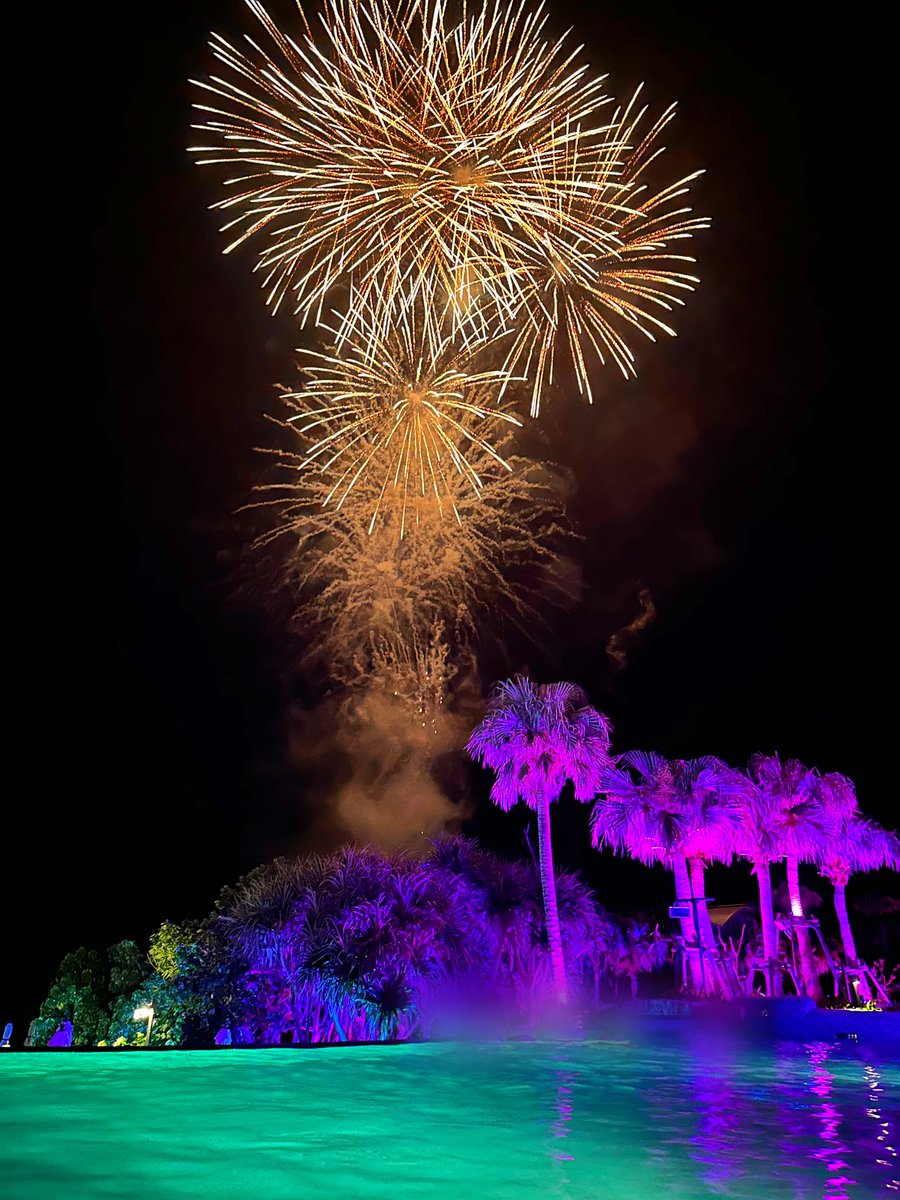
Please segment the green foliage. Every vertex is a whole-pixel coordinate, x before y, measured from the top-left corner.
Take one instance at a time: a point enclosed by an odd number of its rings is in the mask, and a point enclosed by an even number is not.
[[[72,1044],[76,1046],[94,1046],[105,1032],[108,1021],[108,990],[106,965],[101,955],[94,951],[82,947],[64,957],[47,997],[41,1006],[34,1032],[34,1045],[45,1045],[63,1021],[71,1021],[73,1028]]]
[[[109,967],[109,992],[112,1000],[131,994],[137,988],[148,972],[147,960],[134,941],[125,940],[110,947],[107,952]]]
[[[165,981],[172,981],[184,972],[196,951],[196,944],[199,928],[196,923],[187,923],[181,926],[169,921],[164,921],[157,931],[151,936],[149,958],[158,975]]]
[[[178,923],[165,921],[150,938],[149,960],[152,970],[144,969],[133,989],[114,1003],[107,1038],[113,1045],[146,1045],[146,1023],[134,1021],[135,1008],[152,1004],[155,1012],[150,1041],[152,1046],[195,1045],[211,1044],[217,1029],[236,1020],[239,1001],[243,1012],[247,1000],[241,982],[245,970],[216,929],[214,921]]]
[[[134,1019],[135,1009],[153,1005],[152,1047],[211,1045],[218,1028],[229,1026],[236,1041],[277,1041],[283,1036],[312,1042],[415,1037],[468,1028],[473,1021],[487,1029],[515,1027],[541,1016],[550,979],[540,873],[535,863],[508,863],[461,837],[437,842],[426,861],[347,849],[332,855],[277,861],[251,872],[224,894],[216,910],[202,922],[163,922],[151,937],[146,958],[133,941],[119,942],[102,955],[83,949],[67,957],[41,1011],[37,1042],[44,1044],[63,1020],[72,1020],[77,1045],[145,1046],[147,1021]],[[581,881],[563,872],[556,875],[559,917],[575,1002],[597,1002],[614,974],[630,976],[658,967],[666,946],[656,931],[637,926],[624,933],[610,920]]]

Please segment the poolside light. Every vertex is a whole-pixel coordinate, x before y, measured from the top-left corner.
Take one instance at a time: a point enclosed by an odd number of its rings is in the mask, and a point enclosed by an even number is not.
[[[147,1030],[146,1035],[148,1048],[150,1044],[150,1035],[155,1014],[155,1009],[152,1001],[150,1004],[141,1006],[134,1010],[133,1019],[138,1020],[147,1020]]]

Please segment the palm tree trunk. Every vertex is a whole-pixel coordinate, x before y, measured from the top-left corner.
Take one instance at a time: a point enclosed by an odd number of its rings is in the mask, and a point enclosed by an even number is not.
[[[727,969],[722,959],[709,914],[705,894],[705,870],[703,862],[698,859],[691,859],[689,866],[694,899],[699,902],[697,908],[700,935],[705,957],[705,963],[709,968],[725,1000],[733,997],[735,989],[728,976]]]
[[[857,955],[854,938],[849,920],[846,900],[845,885],[837,883],[834,886],[834,903],[837,916],[846,960],[848,964],[857,962]]]
[[[693,912],[691,916],[680,919],[682,937],[686,947],[685,952],[689,963],[693,991],[699,993],[705,991],[704,971],[699,955]],[[693,911],[691,903],[692,892],[686,859],[682,856],[674,855],[672,864],[676,887],[676,901],[687,902]]]
[[[825,1000],[813,954],[812,942],[808,928],[799,926],[796,930],[805,993],[819,1005]],[[798,859],[787,856],[786,861],[788,887],[793,918],[801,920],[805,919],[800,890]]]
[[[537,800],[539,867],[545,920],[551,963],[554,988],[558,1002],[565,1006],[568,1001],[567,982],[558,911],[552,851],[549,795],[543,793]]]
[[[783,978],[778,957],[778,937],[775,923],[770,868],[767,860],[754,860],[754,871],[757,877],[760,901],[760,910],[764,953],[766,961],[765,977],[767,995],[772,996],[783,996]]]
[[[834,883],[834,905],[839,925],[846,966],[852,966],[858,961],[855,941],[850,923],[847,906],[845,890],[845,883]],[[859,999],[867,1003],[873,998],[867,979],[863,976],[858,976],[858,987]]]

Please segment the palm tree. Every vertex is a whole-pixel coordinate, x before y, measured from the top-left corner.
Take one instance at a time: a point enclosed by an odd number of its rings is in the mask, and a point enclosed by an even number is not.
[[[736,771],[733,776],[736,781],[736,795],[738,822],[735,838],[735,849],[737,854],[751,863],[758,885],[767,996],[779,996],[783,995],[783,976],[778,951],[778,935],[775,922],[771,875],[771,864],[781,859],[783,854],[778,836],[778,810],[771,802],[771,798],[765,790],[758,787],[750,774]]]
[[[551,837],[550,804],[559,797],[568,780],[573,784],[576,799],[587,802],[595,796],[603,769],[609,765],[610,722],[589,704],[585,692],[570,682],[539,686],[525,676],[497,684],[485,716],[470,737],[466,748],[473,758],[496,772],[490,797],[505,812],[521,800],[537,812],[540,876],[544,913],[554,986],[559,1003],[567,1003],[567,982],[555,887]]]
[[[803,905],[799,880],[799,862],[815,862],[828,837],[829,820],[822,801],[822,794],[817,773],[796,760],[781,760],[777,754],[769,756],[757,754],[750,760],[749,773],[759,793],[759,803],[769,812],[775,843],[785,860],[792,918],[802,923],[795,926],[804,992],[817,1003],[823,1003],[824,997]]]
[[[646,865],[663,864],[674,872],[676,899],[690,896],[690,886],[686,859],[679,851],[687,830],[687,820],[683,805],[677,795],[671,766],[667,760],[654,752],[631,751],[621,756],[618,766],[611,766],[603,772],[591,820],[592,844],[599,848],[602,843],[617,853],[625,853]],[[701,965],[695,951],[688,951],[688,957],[694,990],[699,991],[702,985]],[[692,946],[694,934],[692,919],[680,918],[682,937],[686,946]]]
[[[604,843],[617,852],[624,852],[648,865],[661,863],[673,871],[677,900],[697,901],[688,858],[695,862],[694,878],[701,891],[696,907],[700,946],[695,939],[695,915],[680,918],[682,934],[688,953],[693,990],[706,992],[716,982],[725,995],[729,990],[716,963],[717,948],[703,901],[703,856],[723,856],[726,838],[713,833],[727,824],[718,808],[714,780],[727,768],[713,758],[670,762],[655,752],[631,751],[621,756],[618,767],[610,767],[603,774],[592,818],[592,839],[595,846]]]
[[[859,962],[847,908],[846,887],[852,874],[888,867],[900,870],[900,837],[861,816],[856,805],[855,789],[849,779],[834,772],[821,776],[819,790],[820,798],[831,823],[828,837],[820,848],[816,861],[819,872],[834,886],[834,903],[840,929],[845,961],[848,966],[857,966]],[[871,1000],[871,991],[865,977],[858,980],[862,1000]]]
[[[714,964],[724,998],[731,998],[738,989],[738,980],[731,978],[713,929],[706,902],[705,869],[711,860],[730,864],[734,853],[734,840],[738,820],[735,802],[738,789],[735,784],[732,770],[714,756],[706,756],[693,760],[676,760],[673,765],[677,792],[688,810],[689,820],[682,847],[688,860],[692,896],[696,909],[701,942],[705,953]]]

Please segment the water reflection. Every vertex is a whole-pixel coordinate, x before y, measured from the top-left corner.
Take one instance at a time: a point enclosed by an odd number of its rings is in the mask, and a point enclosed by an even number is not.
[[[700,1164],[700,1175],[711,1195],[733,1195],[732,1182],[746,1172],[744,1141],[740,1136],[739,1120],[742,1108],[739,1096],[732,1085],[738,1071],[738,1065],[728,1047],[713,1040],[713,1045],[704,1046],[700,1042],[694,1045],[694,1067],[690,1078],[691,1094],[696,1116],[696,1131],[692,1139],[692,1158]]]
[[[705,1028],[694,1035],[672,1022],[651,1041],[567,1042],[369,1047],[308,1053],[255,1050],[178,1055],[6,1056],[0,1078],[16,1135],[0,1138],[0,1179],[19,1200],[60,1200],[61,1196],[129,1196],[136,1200],[215,1195],[219,1200],[308,1195],[338,1200],[427,1195],[435,1200],[663,1200],[873,1200],[900,1195],[897,1107],[899,1072],[855,1045],[760,1045]]]
[[[859,1059],[838,1043],[784,1046],[774,1059],[745,1045],[707,1034],[704,1040],[690,1037],[687,1067],[676,1091],[658,1086],[646,1096],[666,1159],[674,1166],[683,1145],[693,1161],[703,1195],[759,1198],[763,1180],[791,1185],[793,1200],[868,1200],[900,1191],[897,1131],[889,1115],[893,1075]],[[691,1130],[687,1139],[678,1138],[678,1128]]]
[[[552,1136],[561,1142],[568,1138],[571,1131],[571,1124],[573,1112],[573,1099],[575,1075],[572,1071],[557,1069],[554,1073],[556,1085],[555,1107],[556,1117],[552,1126]],[[553,1155],[557,1161],[566,1162],[574,1161],[573,1155],[565,1152],[565,1146],[559,1146]]]
[[[876,1123],[878,1151],[876,1158],[876,1165],[889,1169],[891,1177],[886,1183],[886,1189],[900,1193],[900,1179],[898,1173],[900,1166],[896,1144],[896,1137],[890,1122],[886,1118],[882,1107],[884,1099],[881,1074],[873,1065],[866,1065],[864,1071],[868,1093],[868,1105],[865,1113]]]
[[[827,1043],[813,1043],[803,1047],[812,1067],[812,1080],[811,1091],[821,1102],[813,1107],[817,1117],[822,1145],[813,1150],[812,1157],[824,1164],[827,1173],[823,1200],[852,1200],[847,1188],[856,1186],[857,1180],[849,1174],[848,1150],[841,1133],[842,1115],[834,1099],[834,1075],[826,1068],[833,1048]]]

